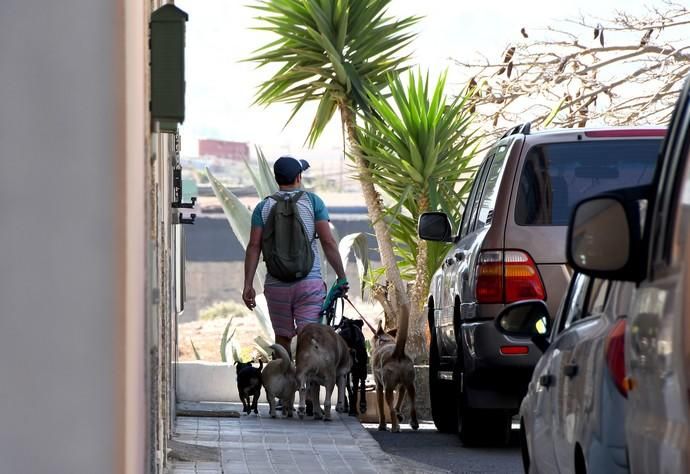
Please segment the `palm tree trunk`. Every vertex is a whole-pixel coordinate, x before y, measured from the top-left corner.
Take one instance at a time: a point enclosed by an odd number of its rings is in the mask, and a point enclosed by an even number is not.
[[[381,261],[385,269],[385,275],[388,282],[393,287],[389,289],[389,301],[396,314],[387,316],[386,326],[390,327],[389,319],[409,314],[409,299],[400,273],[397,265],[390,232],[383,218],[383,206],[381,196],[375,188],[367,163],[361,152],[356,135],[355,117],[350,106],[345,103],[340,104],[341,119],[347,133],[348,141],[353,156],[357,165],[361,187],[378,245]],[[397,321],[399,333],[407,330],[407,321]],[[407,319],[403,317],[399,319]]]
[[[426,291],[428,287],[428,243],[424,240],[417,238],[418,254],[417,252],[416,274],[411,293],[410,328],[409,343],[410,353],[419,356],[426,354],[425,326],[426,322],[424,315],[423,309],[426,297]],[[418,205],[419,213],[427,211],[429,207],[429,197],[425,194],[419,198]]]

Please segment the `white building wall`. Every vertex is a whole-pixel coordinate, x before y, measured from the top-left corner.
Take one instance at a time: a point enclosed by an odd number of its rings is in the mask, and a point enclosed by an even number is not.
[[[160,318],[152,304],[147,270],[160,262],[152,252],[156,245],[151,207],[159,204],[150,191],[147,52],[149,2],[130,0],[63,0],[56,2],[1,0],[0,5],[0,249],[0,473],[143,473],[162,459],[164,450],[156,455],[150,439],[165,440],[167,433],[159,433],[150,425],[153,388],[146,380],[157,380],[158,367],[149,360],[146,337],[147,320]]]

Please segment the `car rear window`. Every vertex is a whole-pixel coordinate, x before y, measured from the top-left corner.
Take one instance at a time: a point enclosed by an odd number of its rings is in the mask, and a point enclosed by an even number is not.
[[[581,200],[597,194],[619,188],[648,184],[652,181],[662,140],[644,139],[632,140],[602,140],[543,144],[532,147],[527,154],[520,178],[515,210],[515,220],[518,225],[550,225],[563,226],[568,225],[572,209]]]

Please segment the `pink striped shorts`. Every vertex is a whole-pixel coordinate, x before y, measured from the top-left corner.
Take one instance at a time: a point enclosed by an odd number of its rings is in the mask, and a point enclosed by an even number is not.
[[[292,284],[278,285],[265,285],[264,291],[273,328],[276,335],[291,338],[295,336],[304,325],[320,322],[319,314],[326,295],[324,281],[320,279],[304,279]]]

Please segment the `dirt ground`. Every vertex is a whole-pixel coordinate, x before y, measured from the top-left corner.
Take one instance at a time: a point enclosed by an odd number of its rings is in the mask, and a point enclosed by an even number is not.
[[[214,319],[210,320],[197,320],[178,325],[178,361],[195,361],[196,357],[192,343],[198,352],[200,360],[211,362],[218,362],[222,361],[220,349],[222,336],[225,328],[228,323],[229,319]],[[235,334],[233,339],[239,348],[243,357],[249,357],[254,346],[254,338],[262,333],[261,332],[252,313],[246,316],[234,318],[229,333],[236,327]],[[382,316],[382,311],[379,305],[365,302],[358,298],[353,298],[353,302],[359,310],[372,325],[376,326],[377,322]],[[359,319],[352,307],[345,307],[345,316],[354,319]],[[366,339],[370,339],[373,335],[368,329],[364,332]]]

